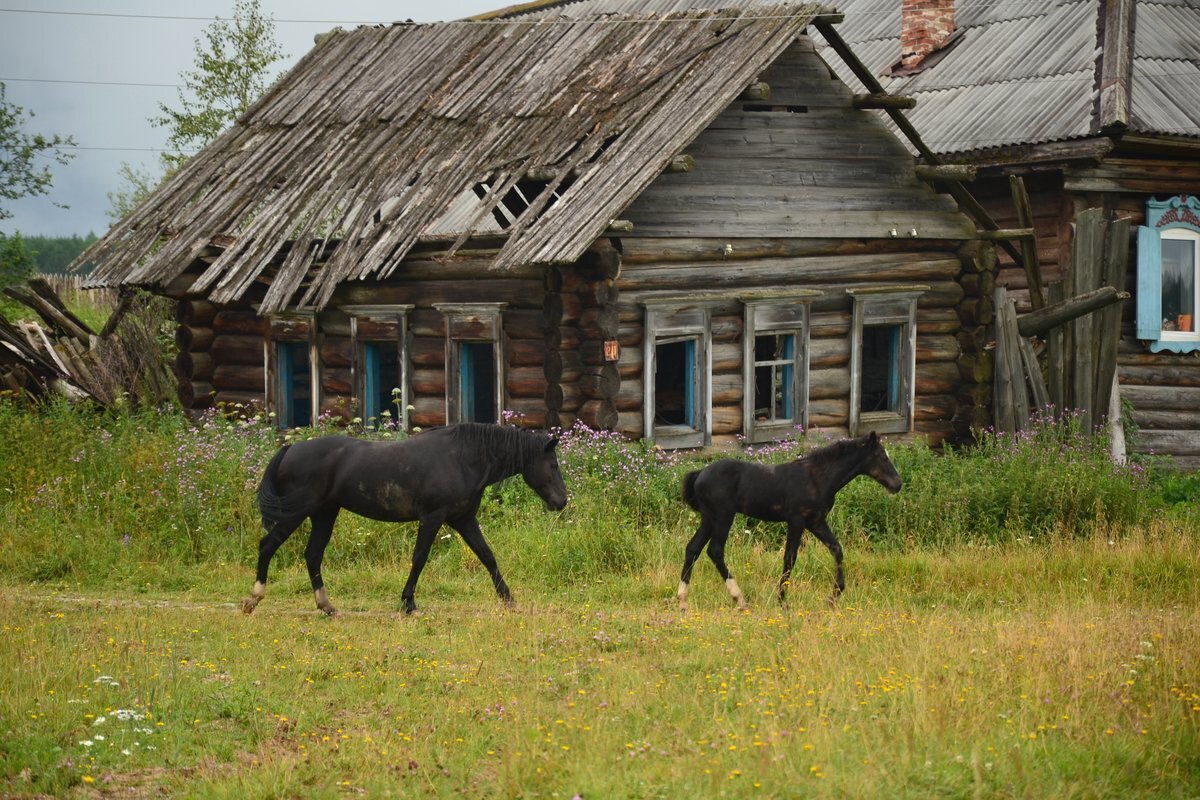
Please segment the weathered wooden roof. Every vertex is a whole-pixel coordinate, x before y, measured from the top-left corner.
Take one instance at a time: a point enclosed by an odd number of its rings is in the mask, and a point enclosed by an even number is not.
[[[957,0],[956,25],[960,39],[937,61],[912,76],[880,79],[889,93],[914,97],[918,105],[907,115],[932,151],[942,154],[988,151],[994,148],[1060,142],[1122,132],[1200,138],[1200,4],[1190,0],[1131,0],[1133,12],[1128,18],[1106,12],[1106,3],[1095,0]],[[836,5],[846,16],[837,31],[872,72],[879,75],[899,60],[900,3],[896,0],[842,0]],[[1128,85],[1128,110],[1123,127],[1112,127],[1096,97],[1118,80]],[[1111,30],[1107,54],[1104,25],[1121,25],[1130,44],[1128,70],[1120,68]],[[838,59],[827,60],[847,83],[859,90],[860,84]]]
[[[242,298],[255,282],[270,283],[261,307],[264,313],[291,307],[322,307],[344,281],[386,277],[420,239],[454,232],[453,250],[474,235],[498,233],[493,211],[511,212],[494,268],[573,261],[706,125],[798,37],[819,9],[813,4],[772,6],[770,14],[712,10],[580,20],[477,21],[361,28],[327,36],[238,121],[80,257],[96,265],[90,284],[166,285],[215,244],[223,249],[191,287],[220,303]],[[502,207],[502,200],[519,181],[529,203],[523,210]]]

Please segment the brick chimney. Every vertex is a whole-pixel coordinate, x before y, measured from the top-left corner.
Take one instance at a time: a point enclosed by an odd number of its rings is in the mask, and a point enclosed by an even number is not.
[[[924,58],[944,45],[955,30],[955,0],[903,0],[901,15],[901,56],[899,65],[902,69],[916,67]]]

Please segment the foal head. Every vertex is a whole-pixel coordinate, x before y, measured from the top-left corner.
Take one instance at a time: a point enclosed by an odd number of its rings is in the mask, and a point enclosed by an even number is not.
[[[557,439],[550,436],[543,446],[526,458],[521,474],[524,480],[543,500],[550,510],[558,511],[565,507],[568,498],[564,480],[560,470],[556,453]]]
[[[903,483],[902,479],[889,457],[881,441],[876,433],[872,431],[866,436],[859,439],[861,446],[865,450],[861,473],[873,479],[893,494],[899,492]]]

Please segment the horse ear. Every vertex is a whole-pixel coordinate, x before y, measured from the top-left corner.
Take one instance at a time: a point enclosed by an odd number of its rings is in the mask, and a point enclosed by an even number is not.
[[[559,442],[558,437],[551,435],[544,450],[547,452],[553,451],[556,447]]]
[[[868,444],[873,445],[878,444],[879,440],[878,436],[876,431],[871,431],[868,436]]]

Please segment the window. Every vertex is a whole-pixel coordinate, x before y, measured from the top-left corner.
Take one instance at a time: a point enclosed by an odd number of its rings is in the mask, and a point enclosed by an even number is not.
[[[674,297],[643,302],[645,311],[644,362],[643,435],[665,448],[701,447],[711,443],[711,374],[710,309],[718,301],[707,297],[691,298]]]
[[[924,286],[898,286],[848,290],[853,299],[849,424],[850,434],[855,436],[871,431],[882,433],[902,433],[912,430],[915,388],[916,308],[918,296],[929,288]]]
[[[1138,227],[1137,337],[1149,343],[1151,352],[1189,352],[1200,350],[1200,322],[1196,319],[1200,308],[1200,198],[1181,195],[1163,201],[1151,200],[1147,202],[1146,225]]]
[[[350,315],[353,362],[353,390],[356,414],[366,427],[377,428],[396,426],[407,431],[409,423],[407,407],[410,399],[406,342],[408,305],[374,307],[362,306],[344,306],[342,310]]]
[[[319,413],[319,375],[316,367],[315,348],[316,320],[313,314],[289,314],[273,317],[268,324],[267,357],[268,368],[266,393],[268,409],[275,414],[276,425],[281,428],[289,428],[311,426]]]
[[[744,297],[743,372],[743,433],[749,442],[771,441],[795,432],[796,426],[807,426],[808,396],[808,331],[809,301],[819,292],[805,292],[781,297]]]
[[[501,317],[504,303],[482,303],[478,304],[435,304],[436,308],[446,316],[447,342],[447,422],[498,422],[505,404],[503,347]]]

